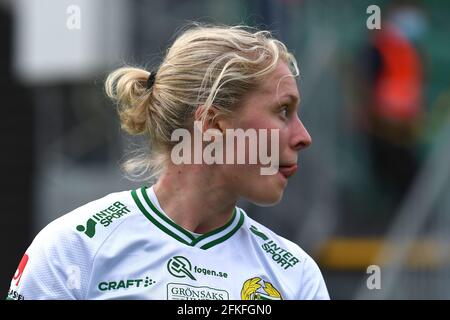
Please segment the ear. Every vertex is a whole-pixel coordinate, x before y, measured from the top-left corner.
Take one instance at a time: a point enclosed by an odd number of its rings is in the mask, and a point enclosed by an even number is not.
[[[228,128],[231,128],[229,121],[223,114],[221,114],[218,108],[214,106],[209,107],[205,115],[205,110],[204,106],[199,106],[194,114],[194,121],[204,121],[203,123],[202,132],[204,132],[208,129],[216,129],[225,134],[225,130]]]

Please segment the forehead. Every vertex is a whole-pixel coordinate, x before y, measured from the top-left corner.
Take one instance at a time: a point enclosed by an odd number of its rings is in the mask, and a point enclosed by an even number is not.
[[[277,66],[273,73],[268,76],[257,90],[259,94],[270,96],[275,99],[280,98],[284,96],[293,96],[299,98],[299,94],[297,85],[296,81],[288,67],[285,62],[280,62]]]

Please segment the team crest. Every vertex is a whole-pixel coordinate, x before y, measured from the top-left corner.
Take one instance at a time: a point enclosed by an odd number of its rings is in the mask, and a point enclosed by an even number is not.
[[[262,279],[258,277],[254,277],[245,281],[242,288],[241,293],[241,300],[281,300],[283,299],[280,292],[269,282]]]

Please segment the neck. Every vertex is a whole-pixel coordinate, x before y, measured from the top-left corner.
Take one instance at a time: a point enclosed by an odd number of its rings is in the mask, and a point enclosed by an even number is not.
[[[198,233],[206,233],[222,226],[228,222],[231,218],[233,210],[236,204],[237,197],[227,189],[219,173],[210,166],[196,165],[178,165],[180,166],[169,165],[154,186],[154,190],[161,206],[165,213],[178,225],[187,230]]]

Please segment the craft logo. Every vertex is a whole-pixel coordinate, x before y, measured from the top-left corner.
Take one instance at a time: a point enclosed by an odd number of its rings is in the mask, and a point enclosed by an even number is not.
[[[262,279],[258,277],[254,277],[245,281],[242,288],[241,293],[241,299],[244,300],[283,300],[280,292],[269,282]]]
[[[156,283],[153,279],[150,279],[147,275],[145,278],[133,279],[127,279],[115,281],[108,281],[100,282],[98,285],[98,289],[101,291],[107,291],[123,289],[146,287],[148,287]]]

